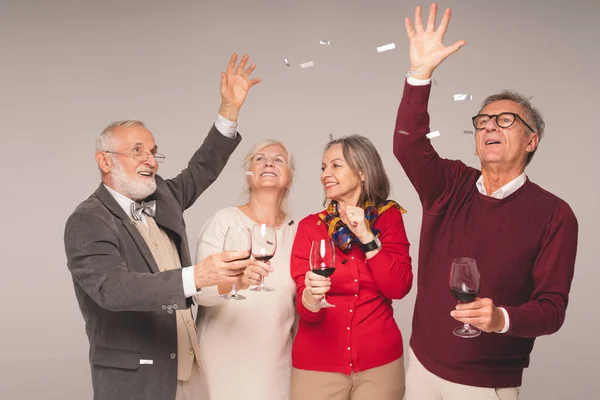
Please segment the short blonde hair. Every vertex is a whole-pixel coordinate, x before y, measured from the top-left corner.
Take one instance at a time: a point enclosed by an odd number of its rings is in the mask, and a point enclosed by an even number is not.
[[[290,167],[292,183],[295,169],[295,164],[293,155],[289,149],[285,144],[280,141],[273,139],[266,139],[254,145],[252,149],[247,153],[243,160],[243,165],[244,171],[248,171],[251,163],[254,157],[262,150],[267,147],[272,146],[278,146],[282,148],[286,154],[288,161],[289,169]],[[249,194],[250,190],[246,179],[245,184],[244,192]]]

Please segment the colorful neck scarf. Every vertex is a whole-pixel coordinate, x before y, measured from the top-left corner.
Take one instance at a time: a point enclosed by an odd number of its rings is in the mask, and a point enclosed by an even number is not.
[[[328,226],[328,235],[334,242],[336,246],[346,253],[351,250],[353,242],[359,244],[360,242],[347,226],[344,224],[339,216],[338,205],[337,201],[331,201],[326,211],[319,214],[320,219]],[[406,213],[406,210],[402,208],[399,204],[392,200],[385,200],[379,207],[375,207],[373,202],[367,202],[364,208],[364,213],[367,226],[375,236],[379,236],[379,230],[373,227],[379,215],[391,208],[395,207],[399,209],[401,213]]]

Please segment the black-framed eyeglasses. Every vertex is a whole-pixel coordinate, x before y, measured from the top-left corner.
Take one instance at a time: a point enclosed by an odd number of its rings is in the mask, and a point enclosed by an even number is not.
[[[152,153],[145,151],[134,152],[130,153],[120,152],[108,151],[104,151],[105,153],[123,155],[129,156],[133,158],[137,162],[146,162],[150,156],[154,157],[157,163],[162,163],[166,158],[165,154],[159,153]]]
[[[485,128],[486,124],[494,117],[497,125],[502,128],[508,128],[513,125],[516,119],[518,119],[528,128],[533,132],[535,132],[518,114],[510,112],[504,112],[496,115],[480,114],[472,117],[473,125],[477,130],[481,130]]]

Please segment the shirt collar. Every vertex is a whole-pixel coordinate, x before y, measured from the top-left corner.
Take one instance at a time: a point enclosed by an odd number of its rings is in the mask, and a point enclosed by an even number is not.
[[[492,193],[490,196],[497,199],[502,199],[512,194],[522,186],[526,181],[526,176],[524,172],[514,179],[509,182],[505,185]],[[476,186],[479,192],[484,195],[488,196],[488,195],[483,182],[483,175],[481,175],[477,181]]]
[[[105,187],[118,203],[129,217],[131,218],[133,217],[131,211],[131,205],[134,201],[131,199],[116,191],[105,184]]]

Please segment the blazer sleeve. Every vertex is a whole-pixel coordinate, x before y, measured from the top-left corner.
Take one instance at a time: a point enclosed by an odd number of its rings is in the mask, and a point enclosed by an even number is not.
[[[163,305],[176,305],[182,309],[187,307],[186,300],[183,290],[181,269],[176,269],[154,274],[150,272],[146,273],[132,272],[127,269],[126,262],[121,255],[120,243],[115,232],[106,221],[95,215],[82,213],[75,213],[67,221],[64,238],[68,267],[76,284],[100,306],[111,311],[160,311]]]
[[[229,138],[220,133],[213,124],[213,126],[201,146],[192,157],[187,167],[176,178],[165,180],[180,205],[182,210],[189,208],[196,200],[217,178],[225,166],[229,158],[242,139],[239,132],[234,139]]]

